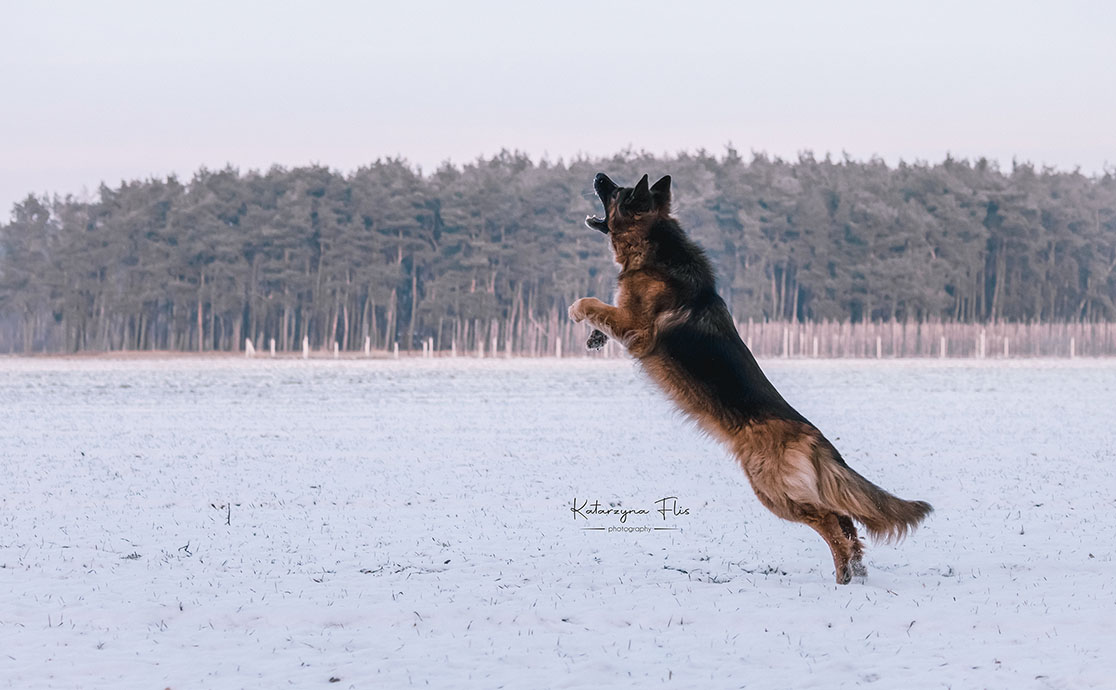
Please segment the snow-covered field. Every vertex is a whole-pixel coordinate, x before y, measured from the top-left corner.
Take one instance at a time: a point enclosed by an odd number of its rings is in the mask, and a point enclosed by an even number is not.
[[[545,687],[635,686],[787,688],[1049,688],[1116,687],[1116,362],[766,362],[764,367],[789,400],[824,430],[856,469],[899,496],[929,500],[937,511],[906,543],[868,547],[869,579],[839,588],[825,544],[808,528],[776,520],[759,505],[731,458],[675,415],[626,360],[519,360],[283,361],[185,358],[168,360],[0,359],[0,687],[270,688]],[[683,515],[631,514],[622,526],[673,530],[609,532],[618,518],[573,513],[573,500],[653,511],[672,495]]]

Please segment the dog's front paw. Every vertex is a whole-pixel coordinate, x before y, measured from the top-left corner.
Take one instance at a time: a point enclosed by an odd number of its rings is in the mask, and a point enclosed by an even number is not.
[[[581,298],[574,302],[568,309],[569,318],[576,323],[580,323],[587,318],[588,314],[587,306],[592,298]]]

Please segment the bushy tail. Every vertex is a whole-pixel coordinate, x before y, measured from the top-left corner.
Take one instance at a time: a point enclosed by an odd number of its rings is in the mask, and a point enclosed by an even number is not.
[[[862,524],[873,539],[885,541],[900,540],[916,527],[933,509],[926,501],[909,501],[898,498],[872,483],[838,459],[833,458],[824,453],[819,453],[819,484],[821,500],[832,510],[850,516]]]

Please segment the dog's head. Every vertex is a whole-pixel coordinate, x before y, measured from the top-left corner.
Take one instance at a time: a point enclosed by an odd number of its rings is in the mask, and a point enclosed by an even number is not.
[[[641,230],[645,230],[658,218],[667,216],[670,212],[670,189],[671,179],[669,175],[663,177],[653,185],[648,185],[648,176],[644,175],[633,188],[618,187],[605,173],[598,173],[594,180],[594,189],[605,207],[605,217],[589,216],[585,222],[588,227],[613,236],[618,236]]]

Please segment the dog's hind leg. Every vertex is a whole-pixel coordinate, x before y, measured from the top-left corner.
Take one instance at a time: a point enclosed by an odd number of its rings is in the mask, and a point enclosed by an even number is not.
[[[836,583],[842,585],[847,584],[851,581],[854,571],[851,563],[854,557],[854,549],[852,540],[848,537],[842,527],[840,520],[841,516],[832,512],[824,513],[807,513],[801,520],[817,531],[830,547],[833,558],[835,569]]]
[[[859,537],[854,523],[850,517],[843,515],[838,515],[838,521],[843,533],[851,543],[851,555],[850,566],[852,571],[852,575],[856,577],[867,577],[867,569],[863,562],[863,556],[864,548],[863,543]]]

